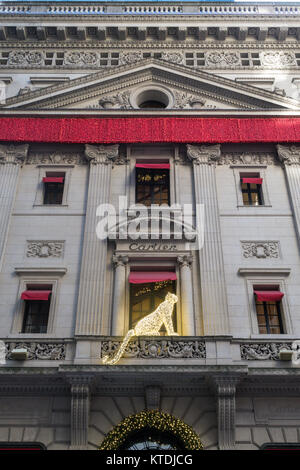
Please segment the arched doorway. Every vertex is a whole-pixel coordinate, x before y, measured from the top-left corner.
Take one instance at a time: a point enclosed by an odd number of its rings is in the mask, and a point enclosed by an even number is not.
[[[152,410],[150,411],[143,411],[137,414],[129,416],[122,421],[109,432],[100,446],[99,450],[150,450],[154,449],[167,450],[202,450],[203,447],[199,438],[192,428],[179,419],[167,413]]]

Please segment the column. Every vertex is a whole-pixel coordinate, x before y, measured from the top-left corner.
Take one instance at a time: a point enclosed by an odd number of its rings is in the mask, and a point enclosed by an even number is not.
[[[220,145],[202,145],[198,146],[192,145],[187,145],[187,154],[189,159],[193,162],[193,166],[195,190],[195,204],[204,204],[204,243],[203,248],[199,250],[200,276],[202,303],[204,335],[229,335],[229,322],[226,289],[221,235],[215,171],[216,163],[221,156]]]
[[[278,157],[283,166],[285,173],[290,202],[294,218],[294,223],[299,246],[300,249],[300,146],[290,145],[277,145]]]
[[[176,259],[180,267],[180,285],[182,313],[182,332],[184,336],[194,336],[195,334],[194,302],[193,301],[193,288],[191,268],[192,260],[192,256],[187,255],[185,256],[180,256]]]
[[[125,295],[126,273],[126,265],[130,259],[126,256],[118,255],[113,255],[113,262],[115,267],[114,286],[113,306],[112,329],[112,336],[123,336],[125,332]]]
[[[85,150],[86,157],[90,163],[90,172],[85,225],[81,268],[76,326],[76,335],[100,335],[101,331],[106,282],[107,248],[107,240],[101,240],[97,238],[96,232],[96,228],[98,220],[96,214],[97,207],[101,204],[109,203],[112,162],[118,155],[118,145],[105,146],[103,145],[86,145]]]
[[[71,385],[71,436],[70,449],[74,450],[87,449],[88,445],[89,414],[90,410],[90,395],[93,378],[89,376],[68,377]]]
[[[235,446],[235,417],[236,413],[235,408],[235,400],[236,386],[240,378],[228,375],[229,376],[216,376],[211,378],[212,384],[216,395],[217,401],[218,432],[218,444],[219,450],[232,450]]]
[[[0,145],[0,269],[2,264],[4,250],[7,238],[10,219],[15,199],[17,188],[20,167],[21,167],[28,153],[28,145],[14,145],[9,144],[5,145]]]

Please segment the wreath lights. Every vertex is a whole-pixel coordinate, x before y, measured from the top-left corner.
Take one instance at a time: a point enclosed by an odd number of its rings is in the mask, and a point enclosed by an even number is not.
[[[179,419],[169,414],[155,410],[145,410],[140,413],[128,416],[110,431],[107,435],[98,450],[105,450],[107,451],[118,450],[132,432],[142,430],[146,428],[153,428],[158,431],[172,433],[181,440],[186,450],[202,450],[203,447],[199,438],[192,428]]]

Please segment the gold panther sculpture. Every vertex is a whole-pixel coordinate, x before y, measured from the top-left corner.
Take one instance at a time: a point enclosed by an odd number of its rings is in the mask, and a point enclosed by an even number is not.
[[[174,332],[172,317],[174,304],[178,301],[178,297],[174,294],[168,292],[163,302],[157,307],[155,311],[149,314],[137,322],[136,326],[132,329],[129,330],[118,350],[112,358],[108,356],[103,356],[102,361],[105,364],[113,365],[119,361],[123,354],[130,340],[134,336],[155,336],[160,335],[159,330],[164,324],[167,331],[167,335],[178,335],[178,333]]]

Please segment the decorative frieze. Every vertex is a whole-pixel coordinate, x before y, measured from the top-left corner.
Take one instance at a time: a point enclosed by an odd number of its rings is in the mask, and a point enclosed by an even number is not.
[[[158,359],[162,358],[167,359],[176,359],[185,358],[204,359],[206,356],[206,349],[204,341],[175,339],[166,339],[162,337],[158,339],[144,339],[140,338],[131,341],[127,346],[124,354],[124,358]],[[100,346],[100,356],[101,358],[106,355],[113,356],[118,349],[122,341],[102,340]]]
[[[292,350],[292,343],[277,343],[274,342],[270,343],[249,343],[251,344],[246,343],[240,345],[241,355],[242,360],[263,360],[261,361],[270,360],[280,360],[279,355],[281,349]]]
[[[26,160],[26,164],[40,165],[38,164],[45,165],[65,165],[86,164],[87,162],[83,155],[78,154],[74,153],[62,153],[57,151],[52,153],[46,154],[29,154]]]
[[[66,346],[64,343],[32,342],[10,342],[5,344],[6,348],[6,359],[11,359],[11,353],[13,349],[18,348],[26,349],[28,353],[27,360],[65,360],[66,354]]]
[[[235,165],[240,166],[244,165],[246,166],[265,165],[263,166],[270,165],[274,165],[276,160],[275,155],[267,153],[261,152],[257,152],[253,153],[231,153],[221,154],[221,155],[217,162],[218,165]]]
[[[251,258],[263,259],[272,258],[279,258],[279,242],[272,242],[246,241],[241,242],[243,254],[243,257],[248,259]]]
[[[64,241],[28,241],[27,244],[26,257],[36,257],[43,258],[56,257],[54,258],[62,257],[64,252]]]

